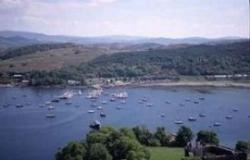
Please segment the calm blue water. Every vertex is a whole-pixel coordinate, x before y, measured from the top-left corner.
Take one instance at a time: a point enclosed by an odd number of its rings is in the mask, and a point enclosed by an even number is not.
[[[179,126],[173,123],[176,120],[182,120],[186,126],[190,127],[195,131],[206,129],[217,132],[223,145],[233,146],[237,140],[250,140],[250,118],[247,117],[250,115],[250,89],[221,88],[217,89],[213,88],[194,89],[188,88],[167,88],[163,89],[151,88],[127,88],[123,89],[109,89],[104,92],[111,93],[122,91],[127,91],[129,96],[126,104],[121,104],[121,101],[109,102],[110,96],[104,95],[95,103],[99,104],[103,99],[108,101],[107,105],[102,105],[107,116],[100,121],[105,125],[111,125],[117,127],[132,127],[138,125],[145,125],[152,130],[159,126],[165,126],[170,132],[175,132]],[[88,125],[93,121],[100,118],[99,116],[100,110],[93,114],[86,113],[90,109],[96,109],[90,106],[93,102],[85,98],[88,93],[82,89],[83,95],[77,95],[70,99],[71,105],[66,105],[64,100],[53,104],[55,108],[54,112],[57,118],[51,119],[46,118],[46,114],[49,112],[47,107],[39,107],[49,100],[50,100],[66,91],[66,89],[44,88],[0,88],[0,159],[3,160],[50,160],[54,159],[54,154],[60,146],[64,146],[69,141],[82,139],[89,130]],[[145,104],[139,104],[137,101],[145,96],[148,98],[148,102],[154,105],[146,108]],[[190,122],[187,120],[190,115],[197,118],[197,122]],[[211,127],[215,122],[219,122],[223,125],[220,127]],[[228,120],[224,117],[227,115],[232,115],[234,119]],[[205,118],[200,118],[198,113],[203,113],[207,115]],[[24,108],[16,108],[16,104],[23,104]],[[233,112],[233,108],[238,108],[238,112]],[[162,113],[165,113],[165,118],[160,117]],[[204,97],[206,100],[199,100],[199,97]],[[117,106],[122,106],[121,110],[116,109]],[[2,107],[6,104],[10,105],[7,107]],[[192,103],[198,100],[198,104]],[[191,102],[185,100],[190,98]],[[169,100],[170,104],[164,102]]]

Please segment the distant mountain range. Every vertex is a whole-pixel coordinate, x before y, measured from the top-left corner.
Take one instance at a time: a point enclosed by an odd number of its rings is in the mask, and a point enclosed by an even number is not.
[[[144,37],[132,36],[110,36],[88,37],[67,36],[63,35],[49,35],[38,33],[27,32],[19,31],[0,31],[0,47],[12,47],[28,45],[42,43],[68,43],[66,42],[81,44],[104,44],[119,43],[138,44],[142,44],[146,43],[151,44],[170,45],[183,44],[202,44],[206,43],[213,44],[221,43],[234,42],[245,40],[246,40],[246,38],[236,37],[225,37],[213,39],[200,37],[178,38],[165,38],[161,37],[157,38]]]

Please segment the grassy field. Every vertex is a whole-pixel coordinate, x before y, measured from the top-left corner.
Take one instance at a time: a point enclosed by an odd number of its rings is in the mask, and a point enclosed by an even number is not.
[[[148,149],[150,150],[151,156],[151,160],[182,160],[180,159],[184,156],[184,152],[182,148],[175,148],[159,147],[149,147]]]

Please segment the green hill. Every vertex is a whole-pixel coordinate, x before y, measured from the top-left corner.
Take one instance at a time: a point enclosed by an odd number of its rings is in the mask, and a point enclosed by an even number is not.
[[[83,75],[87,75],[91,77],[125,77],[148,76],[157,76],[180,75],[204,75],[227,74],[235,74],[239,73],[250,74],[250,51],[249,40],[244,42],[234,43],[230,44],[210,45],[200,45],[192,46],[181,48],[165,49],[159,50],[151,50],[140,52],[132,52],[108,55],[103,55],[97,58],[90,62],[83,64],[77,68],[82,72]]]

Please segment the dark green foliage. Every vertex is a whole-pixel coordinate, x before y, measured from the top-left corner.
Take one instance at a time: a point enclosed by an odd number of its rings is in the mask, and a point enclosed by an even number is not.
[[[124,128],[119,131],[114,129],[110,127],[104,127],[97,131],[92,131],[87,135],[86,142],[86,148],[87,152],[84,152],[86,156],[81,158],[84,160],[120,160],[124,159],[131,160],[148,160],[150,159],[150,155],[148,150],[139,143],[135,137],[134,133],[130,129]],[[71,155],[74,153],[68,153],[70,147],[66,146],[66,147],[57,153],[56,158],[58,160],[68,160],[66,156],[61,156],[64,155]]]
[[[168,146],[169,144],[170,135],[167,134],[164,127],[158,127],[155,133],[150,132],[146,127],[142,126],[138,126],[133,128],[134,133],[136,136],[136,137],[141,144],[148,146]]]
[[[128,128],[121,128],[120,131],[121,134],[128,137],[132,139],[136,139],[136,137],[132,129]]]
[[[239,151],[242,151],[247,152],[245,151],[250,150],[250,142],[248,141],[238,141],[236,144],[235,149]]]
[[[140,143],[145,145],[148,146],[159,146],[160,144],[159,140],[155,138],[153,134],[144,126],[136,126],[138,127],[134,127],[133,130],[137,138]]]
[[[217,145],[219,144],[219,140],[216,133],[211,131],[200,131],[197,133],[197,137],[196,141],[199,141],[203,144],[213,144]]]
[[[177,146],[183,147],[184,146],[190,141],[192,140],[193,136],[192,130],[189,128],[184,126],[180,126],[182,127],[178,130],[176,137],[176,142],[175,142]]]
[[[61,150],[57,152],[56,157],[57,160],[81,160],[85,159],[86,155],[86,149],[84,145],[78,142],[72,142],[70,143],[65,147]]]
[[[91,144],[90,147],[88,156],[88,160],[112,160],[112,156],[111,156],[106,148],[103,144],[99,143],[93,143],[95,144]]]
[[[158,139],[159,140],[161,145],[164,146],[168,146],[169,144],[169,140],[170,138],[168,134],[167,136],[167,134],[164,127],[157,127],[157,129],[154,135],[156,139]]]
[[[68,67],[60,70],[48,71],[33,71],[25,73],[24,72],[25,79],[27,79],[31,80],[31,85],[37,86],[44,85],[51,85],[66,84],[67,82],[67,80],[76,80],[80,81],[82,85],[84,85],[84,81],[81,75],[79,75],[75,68],[71,67]]]
[[[170,75],[204,75],[227,74],[245,73],[248,74],[250,73],[250,53],[249,40],[244,42],[228,44],[212,45],[204,45],[192,46],[184,48],[159,50],[153,50],[141,52],[137,52],[121,53],[110,55],[105,55],[101,56],[90,62],[82,65],[78,67],[83,74],[88,77],[128,77],[151,76],[159,76],[166,77]]]

